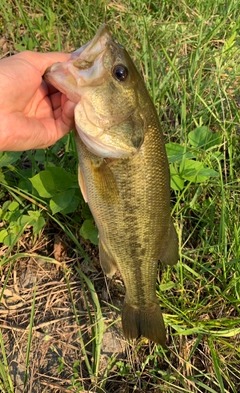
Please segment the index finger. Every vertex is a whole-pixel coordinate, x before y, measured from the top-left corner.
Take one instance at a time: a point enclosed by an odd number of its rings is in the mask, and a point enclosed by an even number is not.
[[[29,62],[30,63],[43,75],[46,69],[54,63],[57,62],[64,62],[68,61],[71,57],[71,54],[64,53],[58,52],[54,52],[44,53],[27,51],[23,51],[23,52],[17,54],[13,56],[15,56]]]

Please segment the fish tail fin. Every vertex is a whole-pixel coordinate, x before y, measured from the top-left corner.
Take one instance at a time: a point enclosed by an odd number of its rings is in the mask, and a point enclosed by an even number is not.
[[[160,344],[165,348],[166,338],[166,333],[163,319],[162,315],[161,310],[158,304],[153,302],[149,307],[144,309],[138,308],[133,307],[127,303],[124,303],[122,314],[122,320],[123,332],[125,337],[130,339],[137,338],[141,335],[153,341],[158,344]]]

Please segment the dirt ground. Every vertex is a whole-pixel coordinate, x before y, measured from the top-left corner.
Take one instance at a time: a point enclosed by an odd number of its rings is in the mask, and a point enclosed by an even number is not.
[[[45,392],[65,392],[73,385],[74,363],[79,364],[76,368],[78,375],[74,377],[74,383],[86,380],[85,386],[91,387],[91,383],[85,364],[79,338],[79,330],[81,331],[91,364],[91,325],[86,305],[93,310],[91,296],[75,269],[77,263],[93,282],[100,299],[105,325],[109,325],[118,319],[120,315],[116,308],[121,306],[123,296],[119,291],[123,291],[122,282],[118,279],[110,283],[113,298],[114,292],[118,293],[115,299],[109,299],[109,288],[100,268],[96,248],[91,250],[91,265],[72,252],[72,248],[67,244],[67,240],[58,233],[54,235],[42,235],[40,243],[31,250],[25,248],[30,239],[21,239],[21,255],[15,261],[13,266],[5,266],[1,276],[0,289],[4,290],[0,305],[0,327],[3,337],[12,379],[17,393],[28,392],[36,393]],[[104,375],[108,366],[108,360],[115,355],[120,359],[125,357],[126,344],[119,328],[120,320],[104,333],[101,356],[99,376]],[[83,240],[85,249],[89,252],[91,245]],[[33,326],[30,325],[31,315],[34,311]],[[29,355],[29,366],[26,370],[26,360]],[[3,256],[6,250],[2,246],[0,252]],[[84,391],[73,387],[70,391]],[[7,286],[2,287],[8,275]],[[51,262],[45,257],[51,255]],[[30,350],[27,344],[31,338]],[[108,305],[108,301],[116,307]]]

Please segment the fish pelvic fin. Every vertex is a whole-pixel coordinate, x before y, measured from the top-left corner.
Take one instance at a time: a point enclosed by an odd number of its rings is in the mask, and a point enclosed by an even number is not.
[[[81,170],[80,165],[78,167],[78,180],[81,191],[83,197],[85,202],[87,203],[88,202],[86,188],[84,179],[83,174]]]
[[[124,303],[122,314],[122,323],[124,336],[129,339],[137,338],[141,335],[158,344],[160,344],[164,347],[166,347],[166,333],[163,319],[162,315],[161,310],[158,304],[153,302],[149,307],[144,309],[136,308],[132,306],[127,303]]]
[[[112,278],[112,277],[115,273],[117,269],[117,266],[109,251],[105,245],[101,238],[99,238],[99,250],[100,264],[104,272],[108,278]]]

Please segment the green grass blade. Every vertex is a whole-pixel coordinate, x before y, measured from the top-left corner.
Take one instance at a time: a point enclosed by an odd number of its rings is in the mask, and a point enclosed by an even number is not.
[[[0,331],[0,342],[1,356],[2,354],[3,361],[0,360],[0,388],[3,393],[14,393],[14,389],[9,370],[9,368],[7,360],[6,350],[5,350],[3,338],[1,328]]]
[[[96,377],[98,376],[99,367],[102,341],[104,329],[104,323],[101,308],[97,294],[93,284],[81,270],[79,267],[75,267],[78,272],[80,276],[86,283],[89,290],[91,294],[92,299],[94,303],[95,307],[94,313],[95,313],[94,321],[95,321],[92,327],[92,332],[93,338],[92,336],[93,348],[93,370]]]
[[[81,325],[79,319],[77,310],[75,304],[72,294],[69,280],[67,274],[65,274],[65,278],[67,285],[69,294],[71,301],[72,307],[76,322],[79,327],[78,331],[77,331],[82,352],[84,359],[85,364],[89,374],[90,378],[92,378],[94,374],[94,372],[88,358],[88,354],[86,348],[86,344],[85,344],[81,330]]]
[[[221,393],[225,393],[225,390],[223,381],[221,373],[221,370],[219,358],[214,346],[214,344],[212,338],[213,337],[209,337],[208,342],[212,357],[213,361],[213,364],[215,372],[216,377],[220,387]]]
[[[31,345],[33,336],[33,330],[34,320],[35,310],[36,290],[36,281],[34,284],[34,288],[32,305],[31,309],[30,320],[28,330],[28,338],[26,352],[25,372],[24,379],[24,387],[26,388],[28,381],[30,372],[29,369],[30,365],[29,362],[31,349]]]

